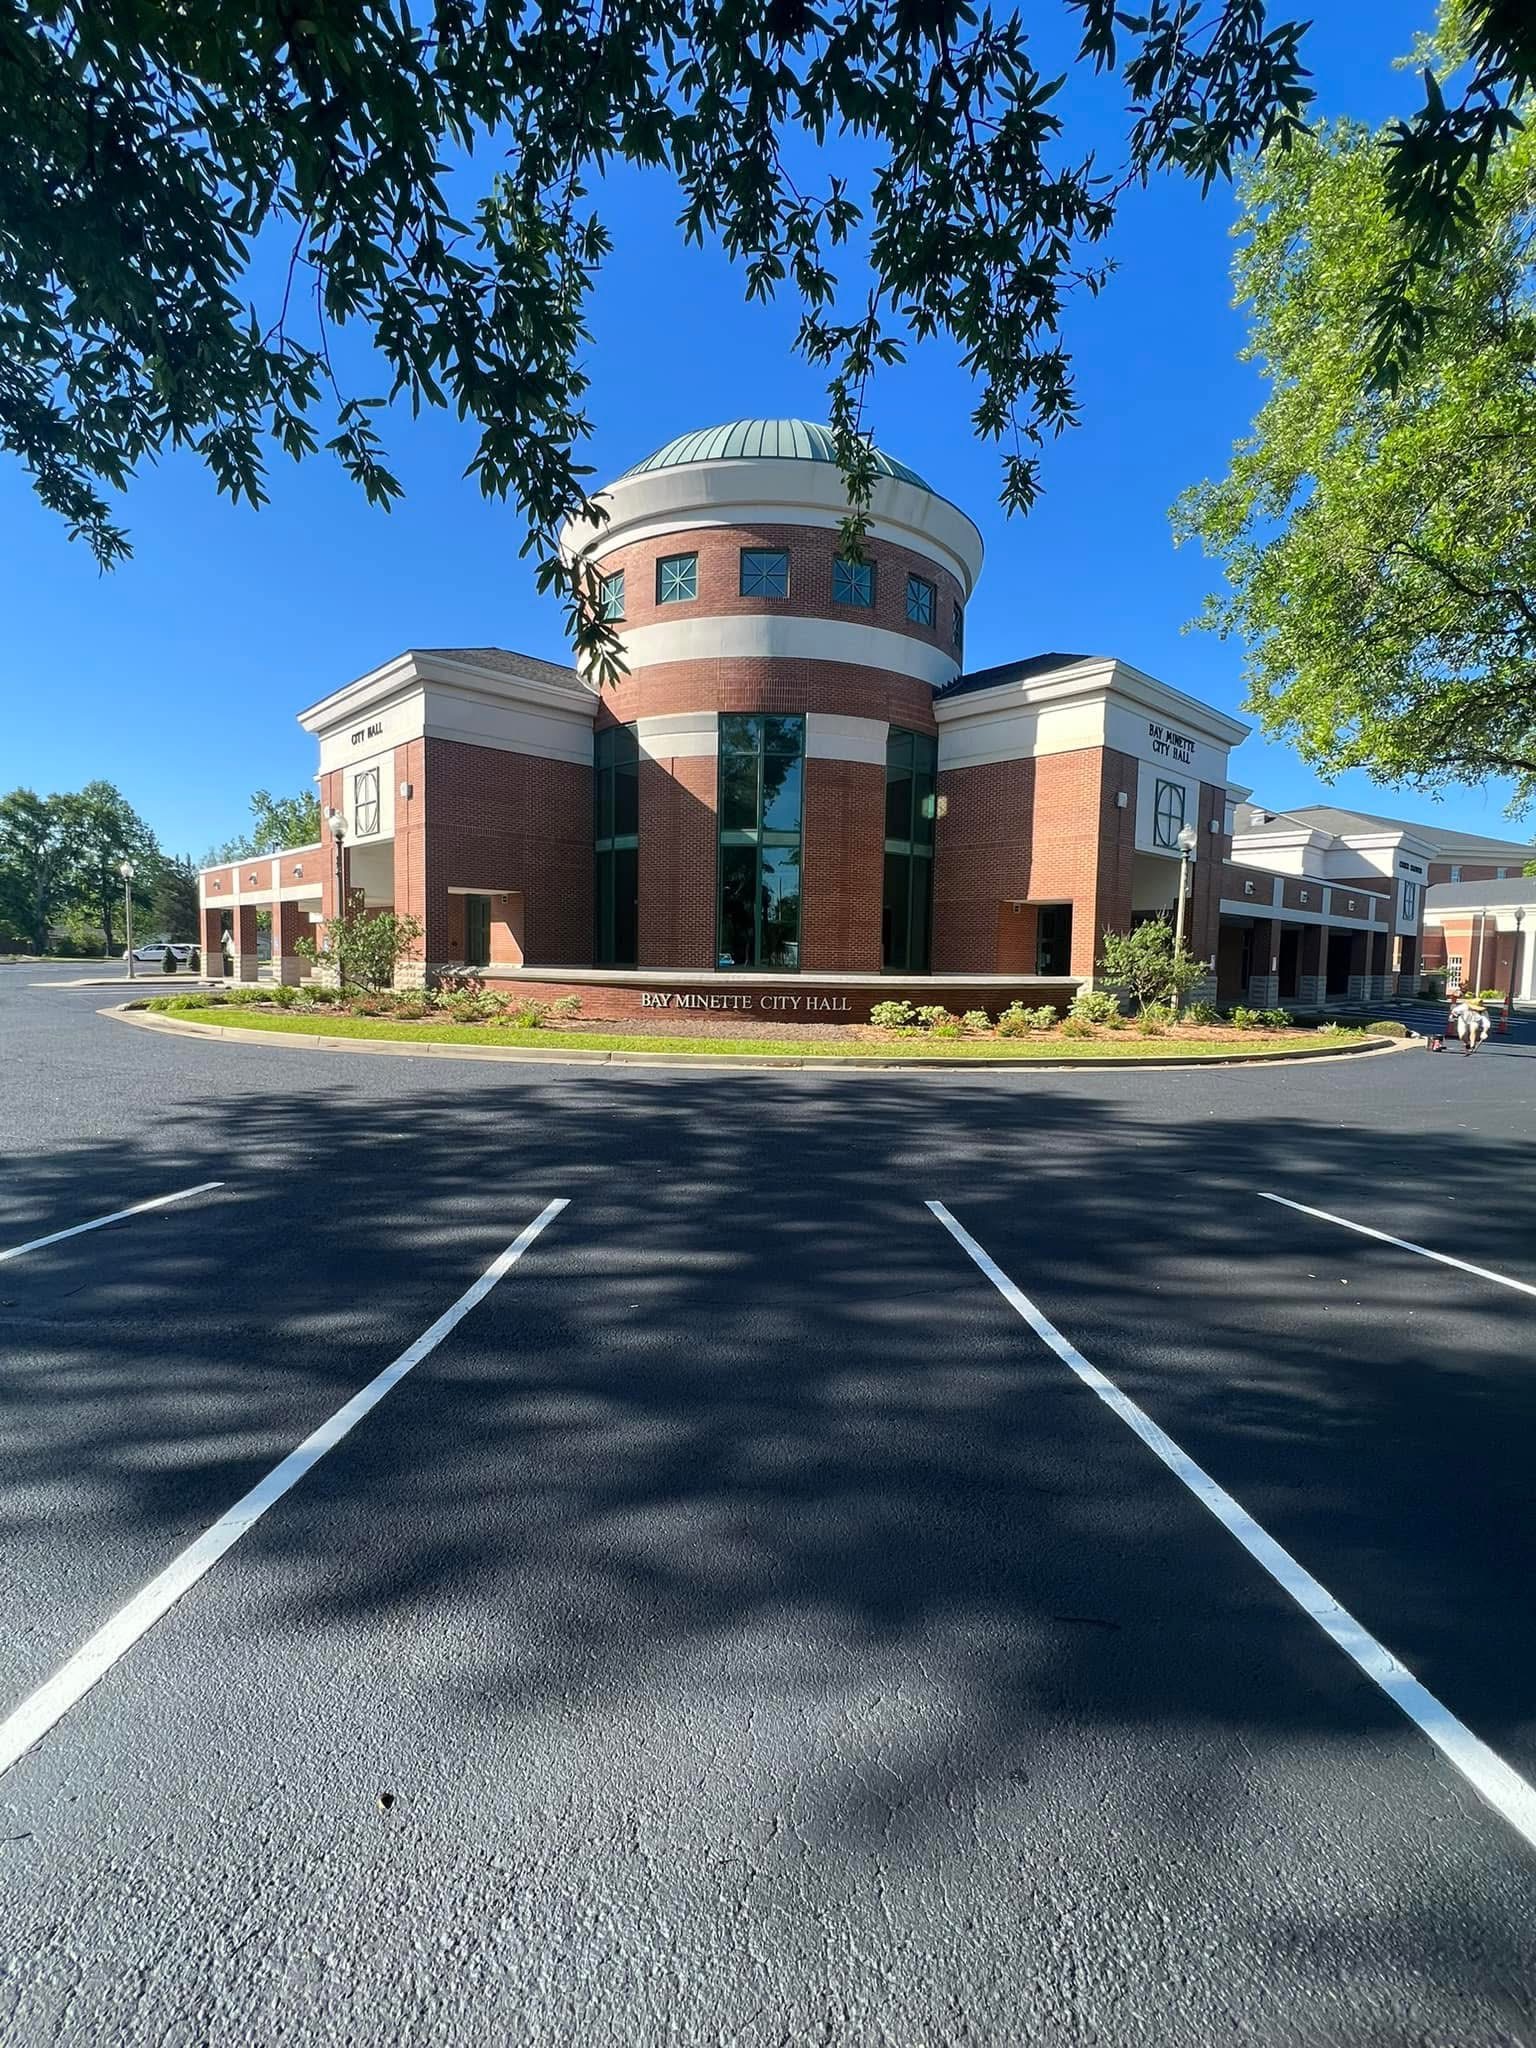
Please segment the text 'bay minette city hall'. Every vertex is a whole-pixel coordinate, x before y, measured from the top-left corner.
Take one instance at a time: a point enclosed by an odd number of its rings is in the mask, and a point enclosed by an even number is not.
[[[564,545],[592,557],[628,674],[601,691],[573,668],[496,648],[411,649],[299,714],[319,745],[322,841],[205,872],[200,883],[206,959],[230,936],[238,975],[256,976],[259,912],[269,911],[273,971],[297,980],[296,941],[335,911],[339,872],[349,906],[414,916],[425,935],[403,981],[472,968],[538,995],[576,991],[594,1018],[678,1005],[855,1022],[896,994],[957,1009],[1062,1000],[1093,975],[1100,934],[1175,908],[1182,830],[1194,828],[1187,936],[1219,998],[1262,1005],[1381,998],[1416,978],[1434,840],[1406,824],[1255,811],[1226,768],[1245,726],[1113,657],[1037,653],[978,672],[964,668],[965,622],[982,567],[982,540],[970,519],[909,468],[881,454],[863,563],[838,558],[844,486],[825,428],[777,419],[684,434],[603,491],[605,524],[567,529]]]

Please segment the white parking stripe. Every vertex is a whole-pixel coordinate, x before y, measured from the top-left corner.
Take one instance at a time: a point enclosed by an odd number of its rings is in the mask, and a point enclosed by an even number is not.
[[[44,1247],[140,1214],[161,1208],[226,1185],[221,1181],[214,1181],[146,1201],[96,1219],[22,1244],[0,1252],[0,1264]]]
[[[89,1639],[59,1671],[0,1723],[0,1776],[7,1771],[276,1503],[458,1325],[507,1273],[552,1219],[568,1205],[567,1198],[554,1198],[457,1301],[389,1365],[318,1428]]]
[[[1128,1397],[1075,1349],[940,1202],[929,1200],[926,1205],[1039,1338],[1146,1444],[1275,1581],[1394,1703],[1484,1798],[1532,1847],[1536,1847],[1536,1790],[1466,1727],[1226,1492]]]
[[[1431,1249],[1352,1220],[1290,1199],[1275,1193],[1258,1191],[1261,1198],[1344,1228],[1503,1286],[1536,1296],[1536,1286],[1486,1268]]]

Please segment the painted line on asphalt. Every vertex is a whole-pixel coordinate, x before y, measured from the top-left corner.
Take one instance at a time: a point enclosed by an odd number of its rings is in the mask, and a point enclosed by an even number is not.
[[[1300,1203],[1275,1193],[1259,1191],[1259,1197],[1301,1213],[1333,1224],[1503,1286],[1536,1296],[1536,1284],[1532,1284],[1398,1237],[1375,1228],[1321,1209]]]
[[[1274,1581],[1387,1696],[1479,1793],[1532,1847],[1536,1849],[1536,1789],[1466,1727],[1164,1431],[1064,1337],[940,1202],[929,1200],[926,1206],[1033,1331],[1142,1441],[1239,1542]]]
[[[26,1754],[271,1507],[285,1495],[489,1294],[546,1227],[569,1204],[566,1197],[552,1200],[486,1270],[422,1335],[298,1446],[92,1636],[50,1679],[0,1722],[0,1776]]]
[[[0,1252],[0,1264],[25,1254],[143,1213],[163,1208],[224,1186],[223,1181],[214,1181],[146,1201],[93,1220],[27,1242]]]

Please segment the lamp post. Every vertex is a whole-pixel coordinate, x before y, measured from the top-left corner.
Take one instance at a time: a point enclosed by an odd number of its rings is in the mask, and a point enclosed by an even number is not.
[[[338,937],[344,913],[344,846],[347,829],[345,817],[338,807],[327,811],[327,821],[333,841],[335,858],[335,915]],[[336,961],[338,991],[344,991],[344,969],[339,941],[333,941],[332,948]]]
[[[125,858],[121,863],[118,870],[124,884],[126,944],[126,952],[129,978],[134,978],[135,970],[133,950],[132,908],[131,885],[136,871],[134,862]]]
[[[1185,823],[1176,837],[1180,855],[1180,869],[1175,934],[1175,962],[1183,955],[1186,912],[1191,868],[1198,842],[1198,834],[1192,825]],[[1176,1018],[1180,1007],[1180,990],[1175,986],[1171,1007]]]
[[[1522,931],[1525,914],[1524,907],[1517,906],[1513,913],[1515,936],[1509,979],[1510,985],[1507,991],[1506,1019],[1512,1019],[1517,992],[1521,981],[1521,953]]]

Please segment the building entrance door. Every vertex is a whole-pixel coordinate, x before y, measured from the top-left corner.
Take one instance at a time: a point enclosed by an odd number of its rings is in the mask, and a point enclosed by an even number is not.
[[[480,967],[489,965],[491,956],[490,945],[491,909],[490,897],[482,894],[469,894],[464,900],[465,934],[465,960],[467,966]]]
[[[1330,996],[1342,996],[1348,994],[1353,935],[1347,932],[1334,932],[1329,935],[1326,960],[1326,993]]]

